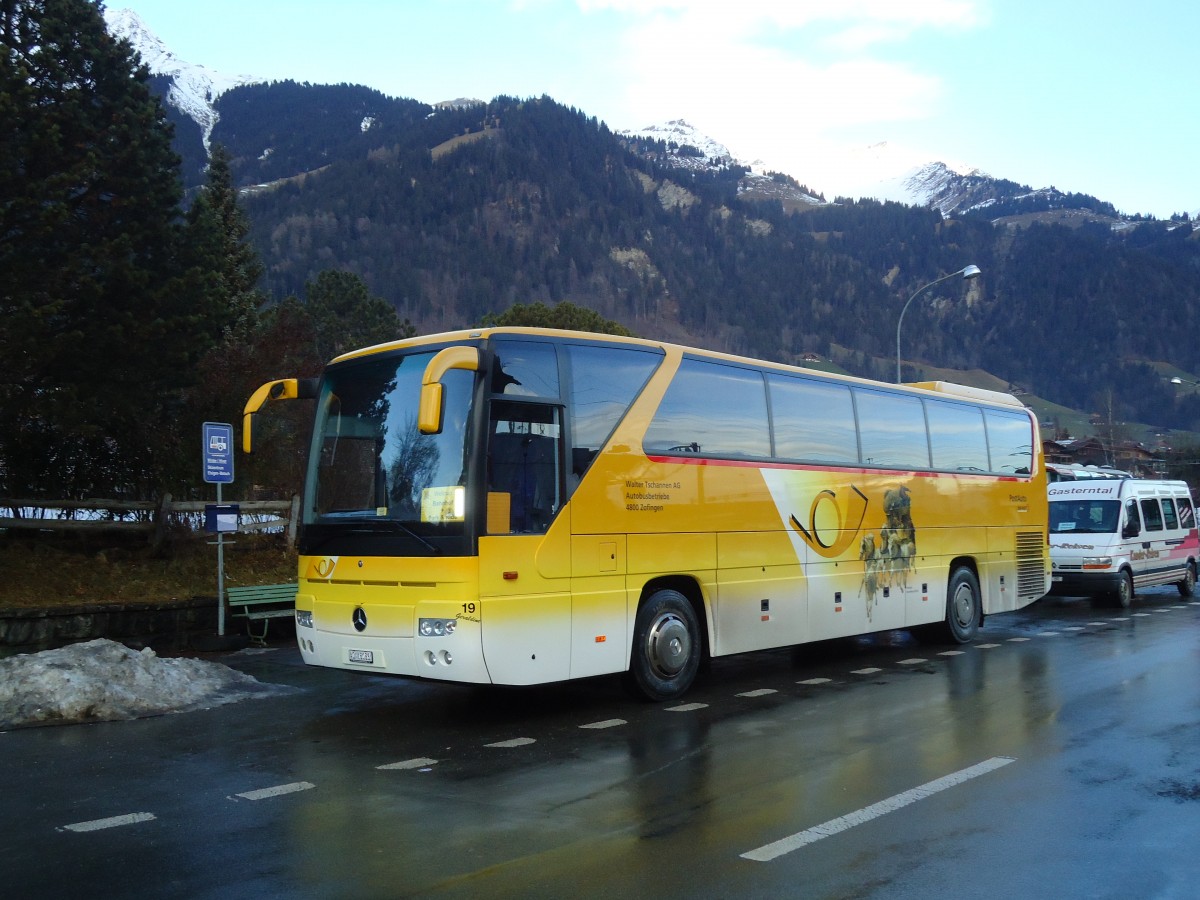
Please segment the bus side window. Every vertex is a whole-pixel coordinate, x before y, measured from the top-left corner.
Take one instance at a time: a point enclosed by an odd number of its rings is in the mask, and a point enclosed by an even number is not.
[[[568,494],[572,493],[663,357],[662,352],[654,353],[643,349],[567,344],[565,348],[570,370],[569,414],[571,449],[568,477]]]
[[[643,448],[649,454],[702,455],[732,458],[768,458],[771,454],[765,384],[761,373],[733,365],[685,358],[665,394],[644,437]]]

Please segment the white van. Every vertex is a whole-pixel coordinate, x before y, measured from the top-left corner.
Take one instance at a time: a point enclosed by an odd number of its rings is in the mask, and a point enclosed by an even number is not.
[[[1149,586],[1175,583],[1182,597],[1191,597],[1195,586],[1200,545],[1193,502],[1186,482],[1115,478],[1060,481],[1048,486],[1050,551],[1052,566],[1051,595],[1110,597],[1127,609],[1136,590]]]

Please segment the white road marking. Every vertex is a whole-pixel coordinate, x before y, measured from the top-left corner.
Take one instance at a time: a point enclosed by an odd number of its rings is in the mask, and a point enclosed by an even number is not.
[[[1131,617],[1150,617],[1150,613],[1139,612],[1141,613],[1133,613]]]
[[[585,729],[604,729],[627,724],[626,720],[617,718],[618,719],[610,719],[582,725],[578,727]]]
[[[1008,638],[1008,642],[1026,642],[1030,640],[1029,638],[1025,637],[1014,637],[1009,639]]]
[[[377,770],[408,770],[431,766],[436,764],[438,760],[427,758],[414,758],[408,760],[377,766]]]
[[[1049,637],[1054,636],[1059,636],[1061,632],[1055,631],[1044,631],[1039,633],[1039,636]]]
[[[1129,621],[1129,617],[1117,617],[1109,620],[1111,622],[1125,622]]]
[[[927,662],[928,660],[924,658],[912,658],[908,659],[902,660],[897,664],[902,665],[916,665]]]
[[[519,737],[503,741],[486,744],[485,747],[492,748],[512,748],[529,745],[535,743],[535,739],[527,737]]]
[[[777,693],[776,689],[770,689],[764,688],[736,694],[740,697],[754,698]]]
[[[1067,626],[1062,630],[1066,631],[1077,632],[1081,631],[1086,630],[1084,626]]]
[[[863,675],[871,675],[883,671],[879,668],[871,667],[861,669],[852,671],[852,674]]]
[[[817,685],[830,683],[831,679],[827,678],[818,677],[800,681],[797,684],[810,685]]]
[[[1087,625],[1092,626],[1102,627],[1110,623],[1107,622],[1091,622]]]
[[[314,784],[302,781],[236,794],[235,797],[256,801],[298,792],[315,788]]]
[[[946,651],[942,651],[937,655],[950,657],[954,656],[963,655],[966,651],[956,650],[950,650]]]
[[[665,708],[665,711],[674,712],[684,712],[693,711],[699,709],[706,708],[709,704],[701,703],[687,703],[675,707]]]
[[[1016,759],[1009,757],[995,757],[975,765],[927,783],[846,815],[828,821],[814,827],[742,854],[741,857],[752,861],[767,862],[807,845],[862,824],[948,789],[1012,763]]]
[[[1001,645],[994,643],[985,643],[974,645],[978,649],[993,649],[998,647]]]
[[[76,832],[89,832],[154,820],[156,816],[150,813],[133,813],[124,815],[66,825],[59,829]]]

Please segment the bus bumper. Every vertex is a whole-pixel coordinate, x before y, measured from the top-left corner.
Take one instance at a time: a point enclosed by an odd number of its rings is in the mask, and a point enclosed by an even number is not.
[[[311,665],[372,673],[475,683],[490,683],[491,679],[483,661],[481,634],[478,629],[456,629],[455,634],[438,637],[397,637],[354,635],[312,628],[297,627],[297,640],[303,661]]]

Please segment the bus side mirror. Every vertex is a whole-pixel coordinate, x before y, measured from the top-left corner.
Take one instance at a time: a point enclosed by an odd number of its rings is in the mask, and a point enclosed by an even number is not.
[[[269,382],[259,387],[252,395],[245,405],[243,412],[243,427],[242,436],[243,452],[249,454],[253,452],[253,425],[256,414],[269,402],[279,400],[302,399],[314,399],[317,395],[318,378],[288,378]]]
[[[470,346],[455,346],[445,348],[437,353],[429,362],[423,375],[420,397],[418,419],[419,433],[432,435],[442,432],[444,405],[444,390],[441,380],[447,371],[454,369],[478,371],[480,363],[478,349]]]

